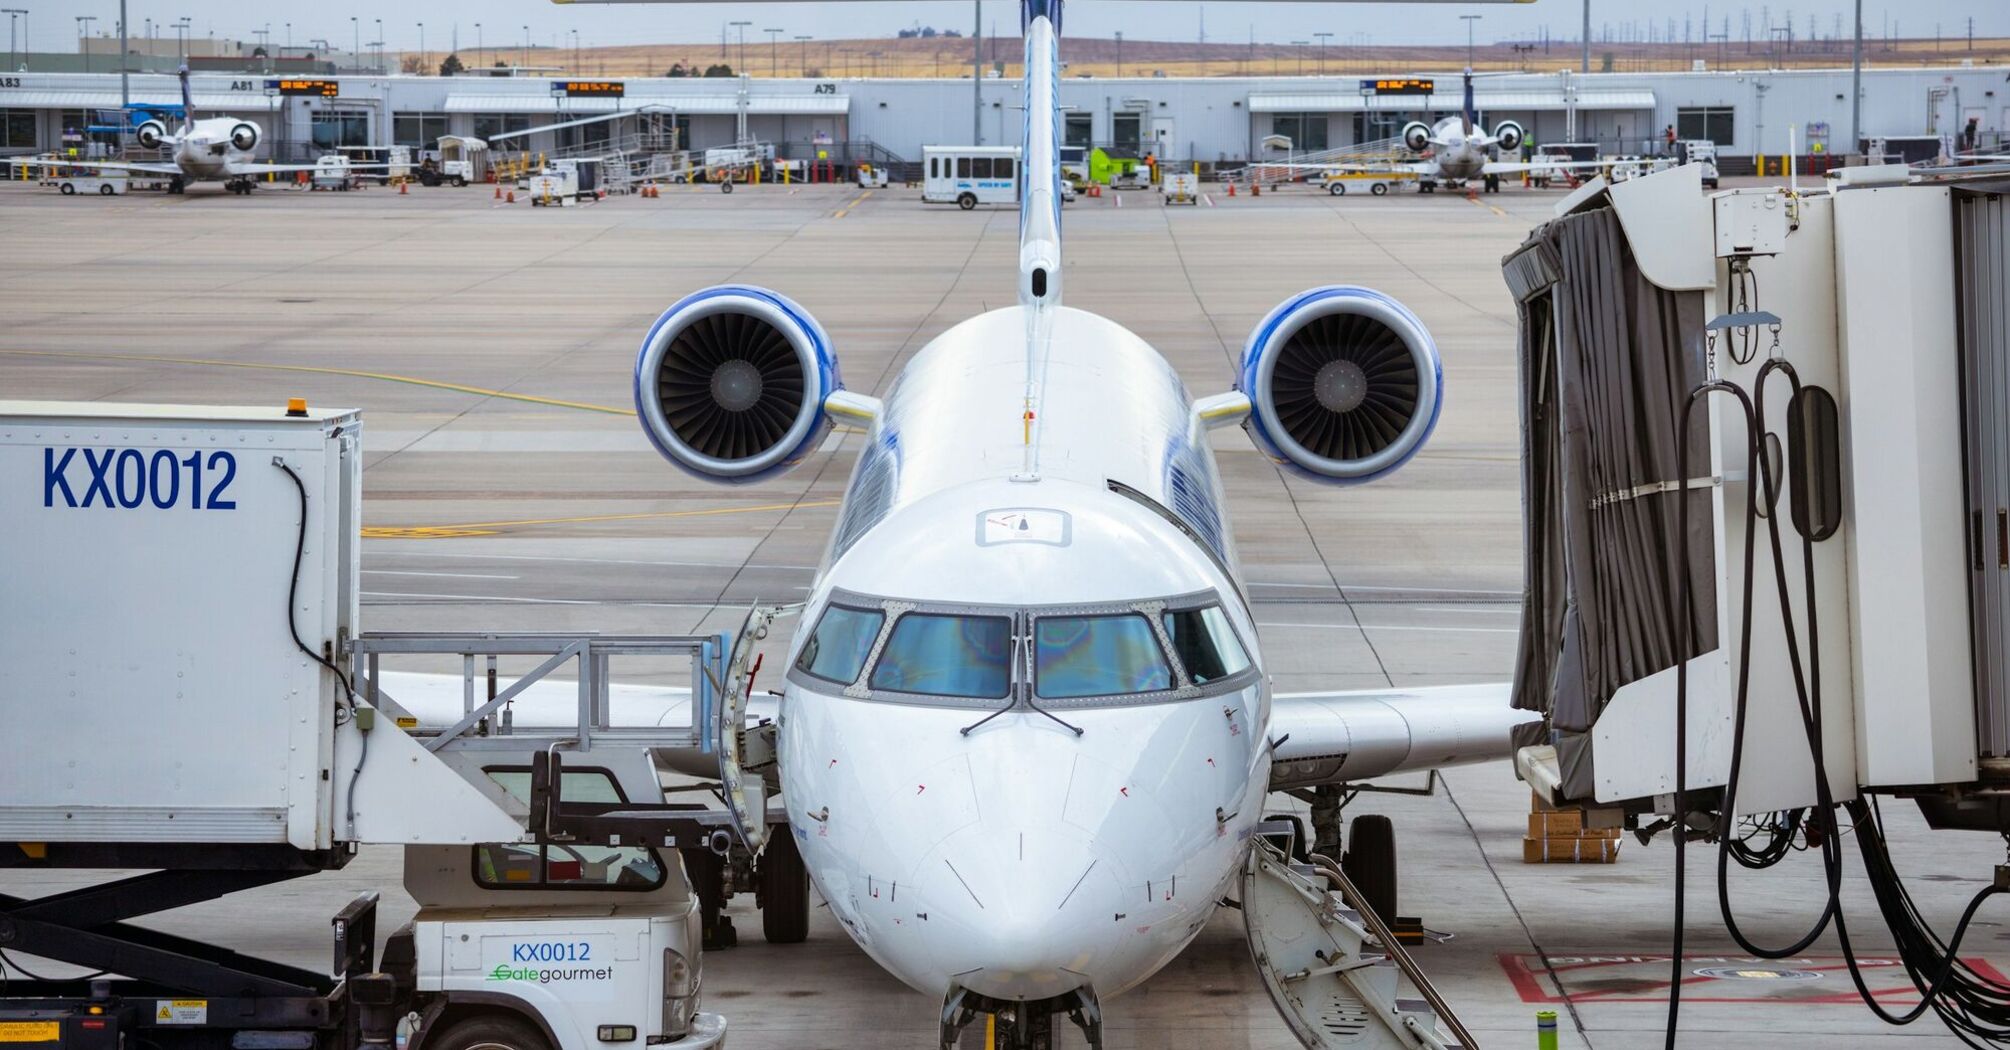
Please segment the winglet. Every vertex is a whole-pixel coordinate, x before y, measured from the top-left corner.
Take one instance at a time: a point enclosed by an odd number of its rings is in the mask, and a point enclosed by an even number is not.
[[[179,67],[178,74],[184,114],[184,128],[192,127],[195,120],[195,113],[192,101],[192,92],[188,65],[184,64]]]

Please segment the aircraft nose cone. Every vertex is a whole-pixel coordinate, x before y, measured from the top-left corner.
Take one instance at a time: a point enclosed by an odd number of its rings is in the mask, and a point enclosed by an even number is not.
[[[1003,831],[970,826],[944,840],[928,862],[943,872],[942,890],[932,896],[951,935],[936,941],[937,963],[966,988],[1000,999],[1036,999],[1056,995],[1093,982],[1107,951],[1121,878],[1117,865],[1099,854],[1089,834],[1065,824]]]

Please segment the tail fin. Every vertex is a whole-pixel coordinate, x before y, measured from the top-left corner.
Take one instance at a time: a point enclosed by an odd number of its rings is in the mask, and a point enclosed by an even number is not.
[[[1476,126],[1476,115],[1474,99],[1473,70],[1469,66],[1464,70],[1463,83],[1462,116],[1465,134],[1472,135]]]
[[[196,118],[192,100],[192,91],[188,66],[184,64],[179,67],[178,76],[184,113],[184,127],[192,126]]]

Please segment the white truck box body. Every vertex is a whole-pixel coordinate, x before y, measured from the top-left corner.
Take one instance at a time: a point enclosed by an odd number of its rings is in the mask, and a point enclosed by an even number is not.
[[[356,631],[361,419],[353,410],[311,409],[304,418],[288,418],[281,406],[235,408],[0,401],[0,678],[0,841],[284,843],[301,848],[327,848],[333,832],[334,679],[295,647],[285,622],[300,510],[298,490],[273,460],[282,456],[308,488],[307,525],[293,616],[309,646]]]

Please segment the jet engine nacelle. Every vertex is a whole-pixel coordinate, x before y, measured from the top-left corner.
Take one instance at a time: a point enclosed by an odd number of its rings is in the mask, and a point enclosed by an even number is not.
[[[253,124],[247,122],[235,125],[230,132],[230,139],[232,146],[241,151],[249,151],[255,148],[259,140],[259,129]]]
[[[635,374],[635,402],[646,435],[671,463],[698,477],[733,483],[749,482],[789,469],[815,448],[830,426],[823,403],[843,385],[828,336],[805,309],[775,292],[751,286],[726,285],[700,290],[677,302],[656,321],[642,343]]]
[[[1519,150],[1525,139],[1524,129],[1517,123],[1512,121],[1504,121],[1494,128],[1494,137],[1501,150],[1511,153]]]
[[[1431,127],[1423,123],[1414,121],[1405,125],[1401,133],[1401,137],[1404,144],[1410,151],[1420,153],[1424,151],[1429,145],[1431,140]]]
[[[1370,480],[1394,471],[1412,457],[1433,431],[1441,403],[1442,377],[1438,351],[1420,319],[1399,302],[1379,292],[1355,286],[1330,286],[1305,291],[1277,306],[1254,329],[1246,349],[1238,387],[1252,402],[1244,427],[1264,454],[1305,476],[1344,484]]]
[[[135,132],[138,143],[144,148],[151,149],[157,149],[162,145],[169,131],[164,124],[157,120],[149,119],[140,124]]]

